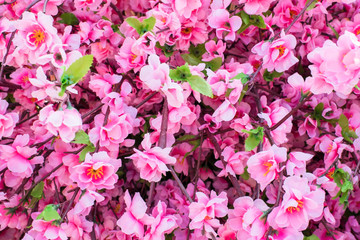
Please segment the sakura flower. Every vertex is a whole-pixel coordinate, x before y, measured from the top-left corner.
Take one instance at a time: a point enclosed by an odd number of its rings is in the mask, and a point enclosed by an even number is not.
[[[239,0],[239,4],[245,3],[244,10],[247,14],[252,15],[259,15],[264,12],[265,12],[269,9],[270,5],[274,0]]]
[[[228,212],[227,204],[228,202],[227,196],[225,192],[221,192],[219,196],[213,191],[211,191],[210,198],[202,192],[196,192],[197,201],[190,204],[189,209],[189,216],[191,220],[190,225],[189,224],[190,229],[197,229],[201,230],[204,229],[208,233],[215,233],[214,228],[220,227],[220,221],[216,218],[220,217],[221,218],[226,216]]]
[[[222,169],[222,170],[218,175],[218,177],[225,176],[229,174],[233,175],[235,178],[237,173],[238,176],[244,172],[244,162],[245,160],[244,153],[240,152],[235,153],[234,149],[231,147],[226,147],[222,153],[223,158],[224,156],[224,161],[227,163],[225,169],[222,163],[222,161],[218,161],[215,163],[215,167],[216,166]]]
[[[297,176],[304,174],[306,171],[306,162],[310,160],[313,156],[314,155],[306,153],[300,152],[291,152],[289,155],[289,159],[286,164],[286,170],[288,175],[299,175]]]
[[[43,239],[66,240],[68,239],[64,230],[55,224],[54,225],[54,221],[47,221],[39,219],[36,219],[36,216],[40,213],[33,213],[31,217],[35,220],[32,223],[32,229],[27,233],[35,239]]]
[[[295,56],[292,50],[296,47],[296,38],[292,35],[286,35],[282,30],[280,38],[272,42],[261,42],[257,44],[252,48],[252,52],[256,54],[263,59],[263,67],[267,69],[270,72],[275,71],[279,72],[283,72],[287,70],[292,66],[299,61]]]
[[[81,116],[78,111],[74,108],[68,108],[64,110],[60,110],[54,111],[52,103],[43,108],[40,112],[39,116],[39,120],[44,123],[47,130],[57,137],[58,134],[64,142],[69,143],[75,138],[75,133],[81,129],[82,123]]]
[[[320,217],[323,212],[325,197],[325,192],[319,188],[315,188],[315,190],[312,190],[306,178],[302,178],[298,176],[292,176],[285,179],[283,186],[285,193],[283,197],[283,200],[280,206],[274,208],[272,212],[268,215],[268,220],[271,226],[275,228],[281,227],[282,228],[290,227],[295,229],[301,231],[305,230],[308,226],[310,220]]]
[[[28,145],[30,138],[28,134],[23,135],[17,135],[12,145],[11,146],[7,145],[0,145],[0,168],[4,168],[6,162],[6,167],[10,170],[13,175],[24,177],[30,177],[35,167],[35,164],[40,164],[44,162],[43,156],[37,156],[30,158],[37,153],[37,149],[29,147]]]
[[[228,11],[224,9],[215,9],[217,10],[213,10],[208,19],[209,23],[209,26],[215,29],[216,29],[216,36],[220,39],[234,41],[236,36],[236,31],[240,28],[242,24],[242,19],[238,16],[232,16],[230,19],[230,15]]]
[[[83,238],[85,235],[84,231],[85,232],[90,233],[92,230],[93,223],[86,220],[84,216],[75,214],[75,212],[72,208],[67,214],[67,216],[68,222],[64,223],[61,224],[61,227],[69,238],[71,239],[69,240],[75,240]]]
[[[133,68],[135,72],[139,71],[141,67],[145,65],[146,57],[147,59],[147,54],[139,48],[138,49],[138,44],[135,39],[127,37],[124,41],[117,55],[115,55],[115,58],[120,67],[117,72],[125,73],[131,70]]]
[[[171,148],[165,148],[155,147],[151,148],[150,134],[145,134],[144,139],[141,144],[145,151],[141,151],[137,149],[134,149],[135,153],[129,157],[133,162],[137,169],[139,170],[141,178],[151,182],[159,182],[162,176],[165,172],[169,171],[167,164],[176,164],[176,158],[169,156]]]
[[[277,176],[280,171],[280,163],[287,161],[287,149],[283,147],[278,147],[274,144],[269,150],[263,151],[257,153],[249,158],[247,163],[248,167],[248,172],[250,173],[251,177],[255,179],[260,185],[260,189],[263,191],[267,185],[271,183]]]
[[[95,190],[104,188],[107,189],[113,189],[118,177],[116,174],[116,172],[121,165],[121,162],[122,161],[110,158],[106,152],[96,152],[92,156],[88,153],[85,158],[85,161],[78,165],[73,167],[70,177],[74,182],[76,182],[81,189],[86,189]]]
[[[225,100],[215,111],[212,116],[215,120],[217,122],[227,121],[231,121],[235,116],[236,112],[236,108],[230,103],[228,99],[225,99]]]
[[[221,40],[220,39],[217,43],[213,40],[211,40],[205,43],[205,48],[207,51],[207,52],[203,54],[202,59],[204,61],[210,61],[215,58],[220,57],[224,60],[224,56],[223,54],[226,48],[226,44]]]
[[[147,207],[145,201],[141,198],[140,193],[136,192],[132,200],[128,190],[125,193],[124,199],[126,206],[125,212],[117,222],[117,224],[121,229],[125,233],[129,235],[134,234],[139,238],[143,239],[144,233],[144,225],[149,225],[154,222],[154,218],[146,214]]]
[[[103,98],[108,94],[111,92],[112,85],[119,83],[122,78],[120,75],[105,73],[106,74],[99,74],[91,75],[90,77],[89,88],[95,92],[98,97],[102,99]]]
[[[180,15],[178,16],[182,16],[186,18],[190,18],[192,14],[192,12],[201,7],[202,5],[202,4],[201,0],[171,0],[172,5],[174,10]]]
[[[6,113],[8,106],[9,105],[7,101],[1,99],[0,102],[0,139],[3,137],[10,137],[12,134],[14,130],[16,124],[19,120],[19,118],[18,114],[14,112]]]

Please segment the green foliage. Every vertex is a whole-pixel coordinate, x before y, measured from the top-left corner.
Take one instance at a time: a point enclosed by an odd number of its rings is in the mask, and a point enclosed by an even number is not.
[[[85,157],[88,152],[94,152],[96,148],[95,147],[93,144],[93,143],[90,142],[88,134],[87,134],[82,130],[78,130],[80,131],[76,132],[75,138],[72,142],[72,143],[83,144],[88,145],[80,152],[79,157],[79,159],[81,162],[85,160]]]
[[[206,64],[206,68],[210,68],[212,71],[216,71],[221,67],[222,63],[222,59],[221,57],[215,58],[210,61],[202,61],[202,56],[206,51],[204,44],[200,44],[196,46],[192,45],[191,45],[189,49],[189,54],[182,54],[181,56],[184,60],[184,61],[190,65],[194,65],[195,66],[201,63],[205,63]]]
[[[35,198],[40,199],[42,198],[44,186],[44,182],[42,181],[36,185],[31,192],[31,196]]]
[[[129,25],[135,29],[140,36],[149,31],[152,31],[155,25],[156,21],[157,20],[153,17],[150,17],[146,19],[144,19],[141,23],[137,18],[133,17],[130,17],[125,20]]]
[[[176,69],[171,69],[169,75],[172,80],[177,81],[187,81],[188,78],[192,76],[190,69],[188,64],[186,63],[185,65],[177,67]]]
[[[64,13],[59,17],[62,19],[57,22],[62,23],[63,23],[67,25],[79,25],[80,22],[76,16],[72,13],[66,12],[68,13]]]
[[[351,177],[349,173],[340,168],[337,168],[334,172],[332,176],[334,181],[340,189],[336,196],[332,198],[334,199],[339,198],[339,200],[340,204],[344,205],[344,207],[345,209],[348,205],[348,201],[349,193],[353,190],[353,186]]]
[[[344,139],[345,140],[350,143],[352,144],[353,142],[352,138],[354,139],[358,138],[358,137],[354,131],[349,129],[349,122],[347,118],[344,114],[341,114],[339,118],[338,123],[342,129],[342,131],[341,132]]]
[[[250,176],[247,170],[248,168],[248,167],[247,165],[244,169],[244,173],[240,175],[242,179],[247,180],[251,177]]]
[[[264,135],[264,128],[262,127],[258,127],[257,129],[253,129],[248,131],[243,129],[242,132],[246,133],[250,134],[249,135],[245,141],[245,149],[246,151],[250,151],[257,147],[263,139]]]
[[[280,73],[276,71],[270,72],[269,73],[266,69],[263,75],[264,80],[268,81],[266,82],[270,82],[272,81],[276,78],[278,78],[282,76],[283,74],[283,72]]]
[[[242,20],[242,25],[240,28],[237,32],[239,34],[246,30],[246,29],[252,25],[256,26],[262,29],[266,29],[266,25],[262,16],[258,15],[249,15],[244,11],[242,11],[238,14]]]
[[[84,56],[77,60],[69,66],[69,68],[65,71],[61,77],[61,91],[58,96],[63,96],[66,90],[66,87],[78,83],[88,72],[93,62],[93,55],[84,55]]]
[[[308,236],[304,236],[304,240],[320,240],[318,236],[317,238],[317,236],[313,234],[314,235]]]
[[[45,221],[60,220],[61,218],[58,212],[57,213],[58,206],[53,204],[48,204],[41,213],[36,219],[43,219]]]
[[[250,77],[246,74],[242,73],[240,73],[238,74],[230,80],[241,80],[242,84],[245,84],[249,81]]]

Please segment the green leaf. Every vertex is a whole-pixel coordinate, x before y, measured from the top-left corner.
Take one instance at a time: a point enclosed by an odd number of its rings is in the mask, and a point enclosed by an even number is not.
[[[36,185],[31,192],[31,196],[35,198],[40,199],[42,198],[44,186],[44,182],[42,181]]]
[[[342,131],[341,131],[343,138],[347,141],[352,144],[353,142],[352,138],[354,139],[358,138],[358,137],[354,131],[349,129],[349,122],[347,118],[344,114],[341,114],[338,121],[339,126],[342,128]]]
[[[280,73],[276,71],[270,72],[269,73],[266,69],[263,75],[264,80],[268,81],[266,82],[270,82],[272,81],[276,78],[278,78],[282,76],[283,72]]]
[[[246,84],[249,80],[250,78],[247,74],[241,73],[238,74],[230,80],[240,79],[242,83],[242,84]]]
[[[159,42],[157,42],[156,45],[157,48],[161,49],[166,57],[171,57],[173,55],[174,51],[174,49],[175,45],[167,45],[166,42],[164,46],[161,46]]]
[[[201,63],[202,61],[193,55],[191,54],[182,54],[181,56],[184,60],[184,61],[190,65],[195,65],[195,66]]]
[[[250,176],[247,170],[248,168],[248,167],[247,165],[244,169],[244,173],[240,175],[242,179],[247,180],[251,177]]]
[[[334,199],[339,198],[339,203],[343,205],[345,209],[348,205],[348,199],[350,191],[354,190],[353,189],[352,179],[349,173],[345,172],[343,169],[339,168],[337,168],[334,172],[332,176],[333,176],[333,180],[337,185],[340,189],[336,195],[336,196],[331,199]]]
[[[62,19],[57,22],[62,23],[63,23],[67,25],[79,25],[80,22],[76,16],[72,13],[66,12],[67,13],[63,13],[60,17]]]
[[[142,33],[144,33],[148,31],[152,31],[156,23],[156,21],[155,17],[152,16],[148,18],[143,20],[142,24],[143,26],[143,31],[146,31]]]
[[[252,15],[251,18],[251,24],[258,27],[262,29],[266,29],[266,25],[263,18],[261,17],[263,16],[257,15]]]
[[[189,68],[189,65],[186,63],[185,65],[178,67],[175,69],[170,69],[170,73],[169,75],[172,80],[177,81],[185,81],[190,77],[192,76],[191,72]]]
[[[184,141],[194,139],[196,136],[195,135],[187,134],[185,135],[184,135],[178,138],[177,141]],[[192,141],[187,142],[192,145],[194,145],[192,146],[198,145],[200,144],[199,139],[196,139]]]
[[[240,17],[242,20],[242,21],[245,25],[250,23],[250,15],[248,15],[245,11],[241,11],[240,13]]]
[[[93,62],[93,55],[84,55],[84,56],[77,60],[73,63],[70,66],[65,72],[65,74],[72,77],[73,84],[79,82],[88,72]]]
[[[349,129],[349,122],[347,118],[344,114],[341,114],[339,118],[339,121],[338,122],[340,126],[343,130]]]
[[[199,44],[195,46],[192,43],[189,48],[189,53],[195,57],[199,59],[202,59],[202,55],[207,51],[205,47],[205,44]]]
[[[313,234],[314,235],[308,236],[306,236],[305,235],[304,240],[320,240],[318,236],[317,238],[317,236]]]
[[[314,111],[313,115],[314,119],[320,120],[323,119],[322,113],[324,108],[324,104],[323,103],[319,103],[314,109]]]
[[[215,72],[216,71],[221,67],[222,63],[222,58],[220,57],[216,57],[218,58],[215,58],[208,62],[205,62],[206,66],[207,67],[211,69],[211,70]]]
[[[253,129],[248,131],[243,129],[242,132],[246,133],[250,134],[249,135],[245,141],[245,151],[250,151],[256,148],[260,143],[263,139],[264,133],[264,128],[262,127],[258,127],[257,129]]]
[[[75,137],[75,138],[72,142],[72,143],[83,144],[88,144],[86,145],[92,144],[89,139],[89,138],[88,134],[84,131],[82,130],[80,130],[76,132]]]
[[[58,207],[57,206],[53,204],[48,204],[41,213],[36,219],[42,219],[46,221],[58,220],[62,219],[57,211]]]
[[[87,146],[80,152],[79,157],[80,162],[83,162],[85,159],[87,153],[90,152],[94,152],[96,149],[94,145],[92,144]]]
[[[187,81],[190,85],[193,90],[198,92],[202,94],[211,98],[213,97],[213,95],[211,87],[203,78],[197,75],[193,75],[187,79]]]
[[[126,18],[125,21],[132,27],[136,30],[139,35],[141,34],[142,30],[142,24],[137,18],[133,17],[128,17],[130,18]]]
[[[339,38],[339,33],[335,30],[333,26],[329,25],[331,24],[329,22],[327,25],[332,31],[337,39]]]

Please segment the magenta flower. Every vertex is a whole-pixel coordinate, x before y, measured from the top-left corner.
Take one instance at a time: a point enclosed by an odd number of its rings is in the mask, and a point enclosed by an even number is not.
[[[278,147],[274,144],[269,150],[263,151],[257,153],[249,158],[247,163],[248,167],[248,172],[250,173],[251,177],[255,179],[260,185],[261,190],[263,191],[267,185],[271,183],[277,176],[280,171],[279,163],[287,161],[287,149],[283,147]]]
[[[230,19],[230,15],[228,11],[224,9],[217,9],[212,11],[212,13],[208,16],[209,26],[215,29],[216,29],[216,36],[220,39],[234,41],[236,36],[236,31],[241,27],[242,23],[242,22],[241,18],[237,16],[232,16]]]
[[[144,139],[141,144],[145,151],[141,151],[137,149],[134,149],[135,153],[129,157],[133,162],[137,169],[139,170],[141,178],[151,182],[160,182],[162,175],[169,171],[167,164],[176,164],[176,158],[169,156],[171,148],[165,148],[155,147],[151,148],[150,134],[145,134]]]
[[[125,73],[133,69],[135,72],[139,71],[141,67],[145,65],[145,60],[146,62],[147,55],[144,51],[140,49],[135,39],[129,37],[124,40],[124,41],[117,55],[115,55],[115,58],[120,67],[119,71],[122,73]]]
[[[269,224],[275,228],[281,227],[282,228],[290,227],[295,229],[301,231],[305,230],[308,226],[310,220],[320,217],[323,212],[325,197],[325,193],[322,189],[318,188],[314,190],[310,187],[306,178],[302,178],[298,176],[292,176],[285,179],[283,186],[283,188],[285,191],[281,205],[273,209],[273,211],[269,214],[268,218]]]
[[[3,137],[9,137],[11,136],[13,132],[17,122],[19,121],[19,117],[17,113],[14,112],[6,113],[6,111],[8,107],[8,102],[4,100],[0,100],[0,139]]]
[[[66,143],[70,143],[75,137],[76,132],[81,129],[82,125],[82,121],[80,113],[74,108],[68,108],[64,110],[60,110],[56,111],[53,110],[53,105],[51,104],[43,108],[40,112],[39,116],[39,120],[45,124],[45,128],[55,136],[59,135],[62,140]]]
[[[88,189],[92,190],[103,189],[113,189],[115,184],[118,179],[116,172],[121,165],[121,162],[122,161],[110,158],[106,152],[97,152],[91,156],[89,153],[87,154],[84,162],[78,165],[73,167],[70,177],[74,182],[76,182],[81,189]]]
[[[149,225],[154,222],[154,218],[146,214],[147,207],[145,202],[137,191],[132,199],[127,189],[125,193],[124,199],[126,206],[125,212],[117,222],[117,224],[121,229],[124,233],[129,235],[134,234],[139,238],[142,239],[144,235],[144,225]]]
[[[228,204],[227,194],[224,192],[222,192],[217,196],[216,192],[211,191],[210,198],[202,192],[196,192],[197,202],[192,202],[189,206],[189,216],[191,220],[189,227],[192,229],[204,230],[208,233],[212,233],[216,235],[214,228],[220,227],[220,222],[217,217],[221,218],[226,216],[228,212],[227,204]]]
[[[239,0],[239,4],[245,3],[244,10],[247,14],[252,15],[259,15],[264,12],[265,12],[269,9],[270,5],[274,0]]]
[[[270,72],[275,71],[279,72],[283,72],[287,70],[292,66],[299,61],[295,56],[292,50],[296,47],[296,38],[292,35],[287,35],[282,31],[280,38],[272,42],[266,41],[268,42],[261,42],[257,44],[252,48],[252,52],[256,54],[263,59],[263,67],[267,69]]]
[[[30,138],[28,134],[24,135],[18,135],[11,146],[7,145],[0,145],[0,166],[4,167],[6,162],[7,168],[11,171],[13,175],[24,177],[30,177],[34,170],[35,164],[39,164],[44,162],[43,156],[37,156],[30,158],[37,153],[37,149],[29,147],[28,145]]]
[[[231,147],[226,147],[222,153],[223,158],[224,156],[224,161],[227,163],[225,169],[222,163],[222,161],[216,161],[215,166],[222,169],[220,173],[219,172],[218,177],[226,176],[229,174],[233,175],[235,178],[237,174],[238,175],[242,174],[244,171],[244,164],[246,160],[247,155],[245,155],[245,157],[243,152],[239,152],[235,153],[234,149]]]
[[[90,233],[92,230],[93,223],[86,220],[85,216],[76,214],[74,210],[70,210],[67,214],[67,222],[61,224],[61,227],[69,238],[71,239],[69,240],[76,240],[81,239],[86,236],[85,232]]]

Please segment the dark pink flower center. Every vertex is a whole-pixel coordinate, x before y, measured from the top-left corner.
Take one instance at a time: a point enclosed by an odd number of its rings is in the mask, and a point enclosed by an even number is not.
[[[103,167],[101,166],[100,168],[96,169],[96,170],[91,167],[86,170],[87,174],[86,175],[95,180],[100,179],[102,178],[104,174]]]

